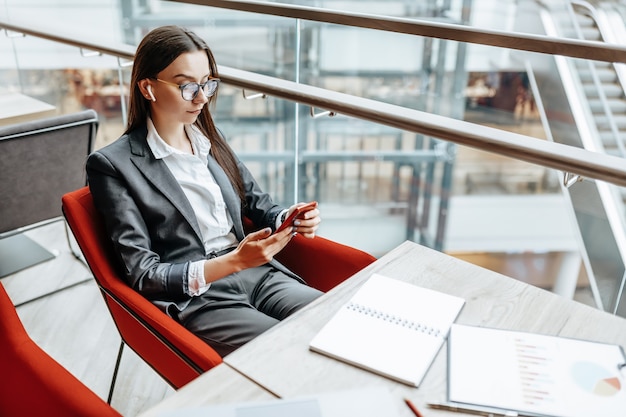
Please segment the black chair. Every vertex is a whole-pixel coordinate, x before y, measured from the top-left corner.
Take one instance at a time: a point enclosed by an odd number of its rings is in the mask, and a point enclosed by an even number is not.
[[[53,254],[26,236],[22,232],[63,219],[59,202],[62,195],[86,184],[85,161],[93,146],[98,125],[98,116],[94,110],[85,110],[76,113],[56,116],[0,127],[0,193],[1,197],[0,230],[0,278],[41,262],[54,258]],[[71,250],[78,257],[77,251]]]

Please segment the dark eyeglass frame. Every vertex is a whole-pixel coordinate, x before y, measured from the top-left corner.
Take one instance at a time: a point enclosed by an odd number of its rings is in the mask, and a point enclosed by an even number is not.
[[[218,89],[219,85],[220,79],[215,77],[210,77],[206,82],[201,84],[199,83],[193,82],[182,84],[182,85],[157,78],[153,78],[157,81],[169,85],[177,87],[180,89],[182,99],[188,101],[192,101],[196,98],[199,93],[201,89],[206,97],[212,97]],[[204,90],[206,86],[212,87],[208,92]],[[185,97],[185,91],[186,90],[192,92],[187,94],[189,98]],[[189,89],[189,87],[194,87],[195,91]]]

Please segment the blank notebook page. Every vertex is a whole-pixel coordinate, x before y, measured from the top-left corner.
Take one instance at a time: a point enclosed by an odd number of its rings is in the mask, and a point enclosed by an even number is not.
[[[375,274],[357,291],[348,303],[343,306],[320,331],[310,343],[310,349],[413,386],[418,386],[442,345],[452,324],[458,315],[464,303],[464,299]]]

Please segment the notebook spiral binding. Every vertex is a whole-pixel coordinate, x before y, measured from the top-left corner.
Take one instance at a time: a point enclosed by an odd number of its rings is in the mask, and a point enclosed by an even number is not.
[[[353,302],[349,302],[346,306],[347,309],[353,311],[392,323],[397,325],[411,329],[437,337],[443,337],[442,332],[438,329],[418,322],[412,321],[390,314]]]

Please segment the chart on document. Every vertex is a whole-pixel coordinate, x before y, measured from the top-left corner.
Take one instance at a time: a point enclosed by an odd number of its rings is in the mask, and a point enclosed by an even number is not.
[[[625,362],[623,351],[619,346],[582,340],[468,326],[454,325],[451,331],[449,342],[450,355],[449,372],[449,400],[455,402],[479,405],[540,415],[570,417],[586,417],[591,416],[616,417],[626,415],[626,383],[619,365]]]

